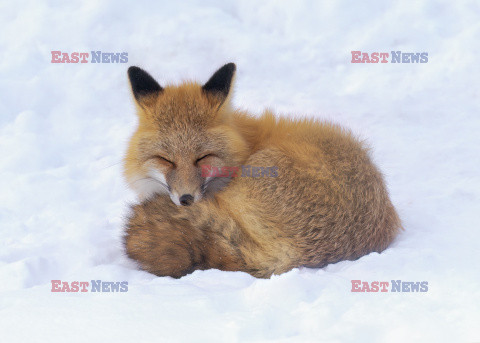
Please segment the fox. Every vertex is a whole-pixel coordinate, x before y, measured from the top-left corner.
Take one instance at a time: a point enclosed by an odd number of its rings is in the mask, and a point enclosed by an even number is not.
[[[138,126],[129,143],[124,163],[124,171],[127,182],[138,195],[139,203],[132,205],[125,226],[124,245],[127,256],[134,260],[141,269],[159,276],[182,277],[196,270],[216,269],[226,271],[242,271],[258,278],[268,278],[300,267],[319,268],[344,260],[355,260],[369,253],[385,251],[402,228],[400,219],[390,199],[383,175],[372,161],[369,146],[347,129],[331,122],[310,118],[296,119],[275,115],[270,109],[257,116],[232,106],[231,101],[236,68],[235,63],[228,63],[216,71],[205,84],[192,81],[162,87],[152,76],[139,67],[131,66],[127,71],[136,107]],[[275,177],[216,175],[201,173],[204,168],[239,168],[243,166],[275,167]]]

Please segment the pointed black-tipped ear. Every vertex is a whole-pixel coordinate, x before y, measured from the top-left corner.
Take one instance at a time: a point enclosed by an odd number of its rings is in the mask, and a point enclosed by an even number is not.
[[[232,82],[236,69],[235,63],[228,63],[215,72],[214,74],[202,88],[204,92],[212,94],[220,98],[222,102],[226,99],[230,91],[231,86]]]
[[[140,68],[135,66],[131,66],[128,70],[128,74],[134,96],[136,100],[140,102],[143,97],[157,93],[161,92],[163,89],[148,73]]]

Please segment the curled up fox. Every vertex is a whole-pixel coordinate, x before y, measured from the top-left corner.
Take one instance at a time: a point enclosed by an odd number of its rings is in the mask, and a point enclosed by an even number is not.
[[[401,227],[399,218],[390,200],[382,175],[370,159],[367,147],[347,130],[334,124],[311,119],[297,120],[277,117],[268,110],[259,118],[231,107],[230,98],[236,66],[232,62],[222,67],[203,85],[188,81],[178,86],[160,86],[148,73],[137,67],[130,67],[128,73],[138,112],[138,128],[131,139],[125,160],[125,176],[130,186],[138,193],[141,203],[134,206],[126,225],[125,246],[128,256],[137,261],[142,269],[160,276],[180,277],[197,269],[215,269],[246,272],[256,277],[266,278],[300,266],[320,267],[343,260],[353,260],[371,252],[381,252],[391,243]],[[275,175],[256,177],[212,174],[206,175],[201,170],[241,170],[246,167],[275,167]]]

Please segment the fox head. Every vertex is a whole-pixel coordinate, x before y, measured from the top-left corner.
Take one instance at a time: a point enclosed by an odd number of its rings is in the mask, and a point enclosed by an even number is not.
[[[145,70],[132,66],[127,70],[133,94],[137,105],[138,127],[131,139],[125,159],[125,175],[128,182],[142,200],[158,193],[168,193],[172,201],[177,205],[189,205],[196,201],[214,194],[224,187],[229,181],[229,177],[202,175],[202,168],[211,167],[239,166],[247,156],[247,145],[243,139],[230,125],[232,111],[230,107],[231,88],[236,68],[234,63],[228,63],[221,68],[203,85],[193,82],[186,82],[178,86],[160,86]]]

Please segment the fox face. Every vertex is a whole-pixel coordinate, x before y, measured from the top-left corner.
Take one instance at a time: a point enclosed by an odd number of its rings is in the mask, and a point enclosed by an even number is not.
[[[230,177],[209,176],[202,173],[202,168],[239,166],[247,156],[247,144],[239,134],[229,126],[231,114],[229,99],[230,89],[236,67],[232,62],[219,69],[204,86],[193,82],[187,82],[177,86],[161,87],[148,73],[137,67],[130,67],[128,73],[134,97],[137,105],[138,127],[131,139],[125,160],[125,176],[132,189],[136,191],[140,198],[144,199],[158,193],[168,193],[175,204],[187,206],[203,198],[212,196],[230,182]]]

